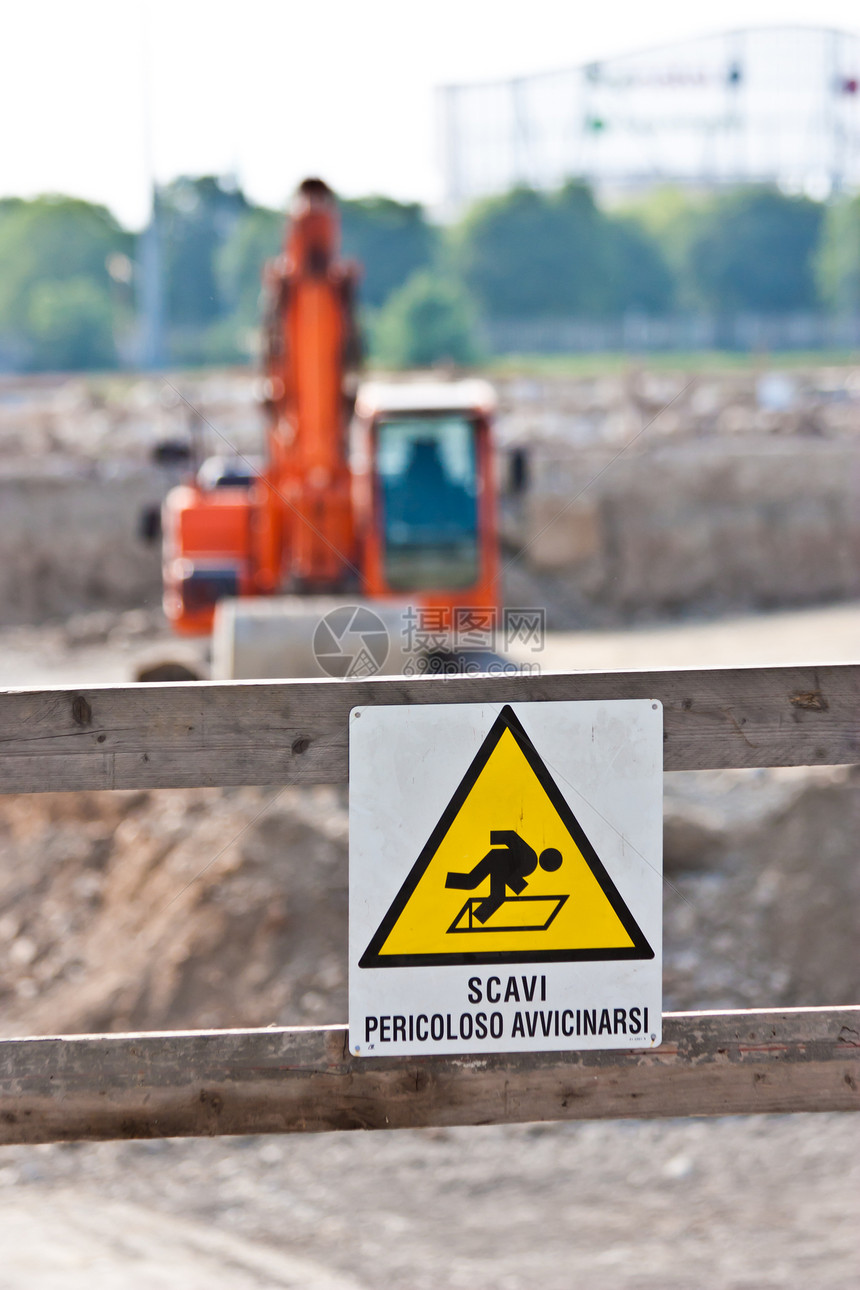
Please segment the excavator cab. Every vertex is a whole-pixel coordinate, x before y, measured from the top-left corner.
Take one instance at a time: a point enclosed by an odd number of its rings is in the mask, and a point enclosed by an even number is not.
[[[419,605],[496,607],[497,540],[489,424],[496,404],[491,387],[482,381],[471,380],[451,383],[366,384],[360,388],[357,403],[358,433],[367,437],[363,471],[356,472],[357,510],[365,538],[364,580],[369,594],[381,597],[410,595]]]

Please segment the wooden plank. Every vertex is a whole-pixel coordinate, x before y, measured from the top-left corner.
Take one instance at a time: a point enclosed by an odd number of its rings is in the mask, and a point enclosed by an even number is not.
[[[493,1124],[525,1121],[860,1110],[860,1007],[664,1015],[664,1042],[657,1050],[360,1060],[348,1055],[346,1027],[16,1039],[0,1041],[0,1142],[10,1143]]]
[[[347,715],[355,705],[653,698],[663,702],[665,718],[665,766],[667,770],[765,766],[842,764],[860,761],[860,665],[595,673],[339,681],[247,682],[88,687],[84,689],[11,690],[0,692],[0,792],[257,784],[309,784],[347,780]]]

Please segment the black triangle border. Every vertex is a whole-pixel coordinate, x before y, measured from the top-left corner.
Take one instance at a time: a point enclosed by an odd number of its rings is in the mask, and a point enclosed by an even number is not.
[[[490,730],[358,963],[359,968],[411,967],[426,966],[587,961],[647,960],[655,958],[653,950],[523,727],[510,705],[505,705]],[[632,942],[630,947],[517,952],[501,951],[391,955],[381,956],[380,952],[454,820],[506,730],[510,731]]]

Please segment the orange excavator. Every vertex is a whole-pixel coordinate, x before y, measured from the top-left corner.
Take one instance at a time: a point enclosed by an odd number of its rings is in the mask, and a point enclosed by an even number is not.
[[[321,180],[308,178],[298,189],[281,256],[266,265],[265,389],[266,459],[257,467],[240,457],[209,459],[190,482],[173,489],[166,498],[162,518],[165,611],[176,631],[188,634],[210,633],[218,603],[237,598],[332,595],[373,603],[398,602],[450,616],[457,609],[495,610],[497,602],[497,536],[491,440],[494,392],[481,381],[357,385],[360,344],[353,312],[359,269],[339,256],[339,215],[333,194]]]

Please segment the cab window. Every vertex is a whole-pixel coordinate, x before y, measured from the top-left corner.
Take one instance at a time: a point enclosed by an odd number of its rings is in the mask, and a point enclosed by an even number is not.
[[[463,589],[476,583],[479,572],[478,518],[478,488],[474,423],[461,416],[399,418],[383,421],[378,425],[377,466],[381,500],[384,571],[388,586],[395,590]]]

